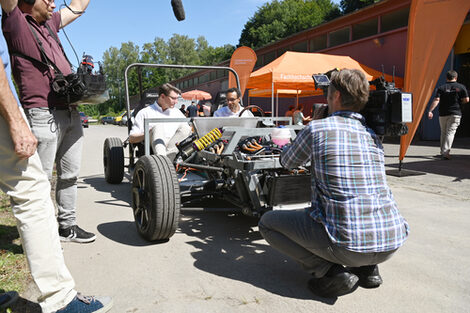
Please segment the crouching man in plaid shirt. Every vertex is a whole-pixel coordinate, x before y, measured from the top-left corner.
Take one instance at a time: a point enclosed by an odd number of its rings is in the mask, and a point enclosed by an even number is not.
[[[408,235],[408,224],[400,214],[386,180],[383,149],[380,141],[372,130],[366,126],[363,116],[358,113],[368,101],[369,85],[364,74],[357,70],[342,70],[332,75],[327,97],[329,114],[327,118],[314,120],[300,132],[294,142],[285,148],[281,156],[281,164],[286,168],[294,168],[311,161],[311,188],[312,192],[311,207],[302,210],[282,211],[270,211],[264,214],[259,223],[260,232],[270,245],[297,261],[313,276],[308,283],[309,288],[314,294],[329,298],[336,297],[352,292],[358,285],[368,288],[378,287],[382,282],[376,265],[389,259],[405,241]]]

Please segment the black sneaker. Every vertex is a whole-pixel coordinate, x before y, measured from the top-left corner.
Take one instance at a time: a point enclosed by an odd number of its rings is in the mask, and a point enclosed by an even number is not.
[[[376,288],[380,286],[383,282],[383,281],[379,273],[378,266],[376,265],[371,265],[369,266],[364,266],[360,267],[350,268],[350,271],[359,277],[359,285],[364,288]]]
[[[10,292],[1,293],[0,296],[0,308],[3,313],[4,308],[6,310],[7,308],[16,302],[19,296],[17,292],[15,291],[8,291]]]
[[[94,241],[96,238],[95,234],[88,232],[87,232],[82,229],[77,225],[76,225],[63,229],[59,228],[59,232],[60,240],[64,242],[69,242],[88,243]]]
[[[79,312],[86,313],[103,313],[107,312],[112,308],[113,304],[112,298],[108,297],[101,297],[99,298],[82,296],[79,292],[76,297],[64,308],[60,310],[56,311],[56,313],[75,313]]]

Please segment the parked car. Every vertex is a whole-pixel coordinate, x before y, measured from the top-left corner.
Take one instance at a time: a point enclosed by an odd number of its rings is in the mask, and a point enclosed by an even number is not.
[[[82,125],[84,128],[88,128],[89,126],[88,121],[89,123],[88,119],[89,120],[88,116],[83,112],[79,112],[81,120]]]
[[[128,114],[124,115],[119,123],[120,126],[127,126],[128,119],[127,115]]]
[[[109,124],[114,124],[115,118],[110,116],[103,116],[105,117],[101,117],[100,122],[100,123],[104,125]]]
[[[127,116],[127,111],[125,111],[119,115],[115,117],[114,124],[118,125],[122,125],[122,120],[124,116]]]

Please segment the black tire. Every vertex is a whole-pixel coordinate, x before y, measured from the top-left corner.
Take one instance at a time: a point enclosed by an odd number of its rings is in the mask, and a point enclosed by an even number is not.
[[[108,183],[113,184],[118,184],[122,182],[124,174],[124,150],[122,141],[118,138],[113,137],[105,139],[103,150],[103,161],[105,178]]]
[[[139,158],[134,169],[132,184],[132,205],[136,226],[140,235],[147,240],[152,241],[169,239],[175,232],[178,226],[180,211],[180,190],[175,169],[171,162],[166,156],[152,155],[146,155]]]

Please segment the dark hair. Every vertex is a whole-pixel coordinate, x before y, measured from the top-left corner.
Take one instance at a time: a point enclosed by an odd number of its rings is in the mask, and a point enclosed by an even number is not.
[[[172,85],[168,83],[165,83],[159,87],[159,95],[164,94],[167,96],[169,96],[170,92],[173,91],[179,95],[181,94],[181,90]]]
[[[332,73],[330,81],[331,81],[330,88],[332,87],[340,92],[341,96],[341,103],[343,107],[348,108],[354,111],[359,112],[364,107],[368,100],[369,94],[369,84],[363,72],[359,70],[355,69],[344,69],[340,71]]]
[[[458,75],[456,71],[454,70],[449,70],[446,74],[446,75],[447,80],[452,80],[457,79]]]
[[[237,98],[240,98],[241,96],[241,91],[237,88],[233,87],[235,88],[231,88],[226,91],[226,94],[236,92],[237,94]]]
[[[34,5],[35,4],[35,0],[18,0],[18,5],[21,5],[23,3],[30,5]]]

